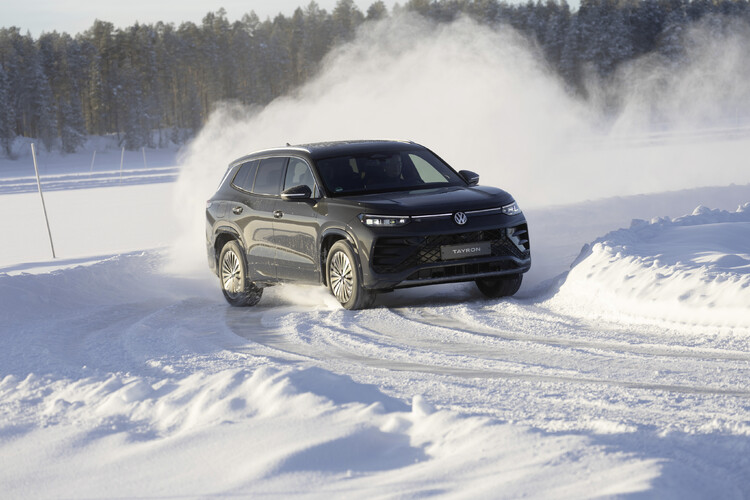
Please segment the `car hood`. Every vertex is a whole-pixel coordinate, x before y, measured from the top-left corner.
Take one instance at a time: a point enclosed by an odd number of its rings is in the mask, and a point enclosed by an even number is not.
[[[374,214],[392,215],[424,215],[462,211],[478,210],[499,207],[513,202],[512,196],[501,189],[483,186],[465,187],[456,187],[451,187],[360,195],[335,198],[336,201],[348,204],[355,204]]]

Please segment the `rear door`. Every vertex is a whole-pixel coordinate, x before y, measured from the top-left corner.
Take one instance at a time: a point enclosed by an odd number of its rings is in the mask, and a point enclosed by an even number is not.
[[[256,279],[275,280],[277,276],[275,262],[276,253],[273,237],[274,208],[278,198],[287,160],[285,157],[273,157],[256,161],[255,167],[250,167],[247,177],[243,185],[243,190],[249,190],[242,203],[236,204],[230,208],[235,219],[243,234],[245,242],[248,267],[248,274]],[[241,168],[236,179],[240,177]]]

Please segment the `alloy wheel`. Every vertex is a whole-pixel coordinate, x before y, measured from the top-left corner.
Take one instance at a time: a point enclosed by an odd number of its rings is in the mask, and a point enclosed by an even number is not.
[[[233,251],[229,251],[225,253],[222,263],[221,274],[222,286],[227,293],[231,295],[236,295],[242,291],[242,271],[238,256]]]
[[[353,284],[353,270],[348,256],[343,251],[338,251],[333,256],[331,260],[330,268],[331,288],[335,296],[339,302],[344,303],[348,302],[352,296]]]

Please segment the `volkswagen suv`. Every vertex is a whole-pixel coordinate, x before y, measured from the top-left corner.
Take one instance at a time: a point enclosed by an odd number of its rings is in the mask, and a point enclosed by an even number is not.
[[[469,171],[456,171],[429,149],[413,142],[385,141],[347,141],[290,146],[256,152],[231,163],[216,193],[207,202],[206,240],[209,266],[219,278],[223,295],[232,306],[251,306],[259,302],[264,288],[278,283],[323,284],[346,309],[369,308],[377,294],[401,288],[443,283],[474,281],[481,292],[490,298],[513,295],[520,287],[523,273],[530,269],[530,246],[526,220],[514,198],[504,190],[478,185],[479,175]]]

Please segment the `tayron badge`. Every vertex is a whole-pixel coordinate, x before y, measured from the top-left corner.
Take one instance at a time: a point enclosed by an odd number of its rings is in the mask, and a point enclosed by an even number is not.
[[[456,224],[461,225],[465,225],[468,220],[468,218],[465,213],[461,212],[458,212],[454,214],[454,220]]]

